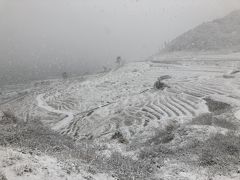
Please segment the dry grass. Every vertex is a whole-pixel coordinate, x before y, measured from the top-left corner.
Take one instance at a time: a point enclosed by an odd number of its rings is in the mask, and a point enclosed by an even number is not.
[[[209,111],[216,114],[220,114],[228,111],[232,108],[231,107],[229,104],[222,102],[213,100],[213,99],[208,98],[204,98],[204,100],[205,100],[208,107]]]
[[[199,158],[197,163],[198,165],[212,170],[216,172],[221,173],[227,174],[227,173],[237,169],[237,168],[240,163],[240,138],[234,134],[238,128],[238,127],[234,120],[233,116],[231,112],[231,106],[228,104],[222,102],[216,101],[209,99],[205,99],[209,108],[210,113],[204,114],[194,118],[190,124],[201,125],[207,125],[211,126],[224,128],[228,130],[228,133],[224,135],[220,133],[214,134],[207,140],[203,142],[199,142],[196,146],[188,149],[191,153],[196,154]]]
[[[12,123],[16,124],[18,121],[18,119],[15,115],[13,111],[9,109],[9,110],[4,111],[2,112],[3,114],[2,121],[1,119],[1,124],[7,124]]]
[[[221,174],[226,175],[231,172],[237,172],[239,167],[240,161],[240,137],[235,135],[236,130],[232,130],[233,124],[223,119],[217,121],[213,113],[209,113],[194,119],[192,123],[188,124],[184,124],[180,127],[176,126],[171,127],[159,132],[153,137],[152,137],[141,151],[140,150],[139,158],[146,162],[148,162],[154,167],[160,168],[163,166],[166,159],[184,163],[192,166],[197,168],[201,167],[205,168],[210,171],[212,176],[215,174]],[[225,134],[218,133],[210,135],[210,137],[205,140],[200,140],[197,133],[195,138],[192,131],[190,140],[187,132],[185,132],[187,126],[191,126],[191,124],[208,125],[216,126],[216,121],[219,126],[227,128],[229,133]],[[174,137],[174,141],[172,141],[172,137]],[[179,147],[178,143],[182,143]],[[161,139],[165,139],[166,137],[166,141]],[[187,138],[183,137],[186,135]]]
[[[234,122],[233,123],[229,117],[224,117],[226,118],[216,115],[215,115],[212,113],[206,113],[204,114],[197,116],[199,117],[194,118],[190,124],[199,125],[207,125],[212,126],[219,127],[231,130],[236,130],[238,128],[236,124]]]
[[[119,143],[127,144],[128,142],[129,141],[125,138],[124,137],[122,133],[118,131],[116,132],[112,135],[111,139],[117,139]]]
[[[64,137],[56,133],[45,127],[41,124],[41,122],[36,119],[35,120],[25,124],[19,123],[17,127],[13,124],[3,125],[0,124],[0,145],[7,146],[5,145],[10,145],[19,147],[24,148],[24,147],[32,151],[34,150],[38,150],[43,152],[50,151],[56,153],[56,151],[61,151],[62,149],[69,148],[69,149],[73,147],[74,141],[67,137]]]
[[[195,118],[193,118],[191,124],[202,125],[212,125],[213,123],[213,114],[211,113],[204,113],[206,114],[202,114],[198,116]]]
[[[14,123],[6,124],[0,124],[0,145],[19,147],[25,152],[26,149],[29,153],[41,152],[58,158],[66,163],[66,171],[70,173],[74,171],[80,172],[82,163],[85,163],[88,167],[88,172],[94,174],[100,172],[107,172],[120,180],[143,179],[150,179],[151,175],[158,169],[162,167],[165,159],[176,159],[179,161],[184,156],[189,158],[194,155],[198,157],[197,162],[194,162],[195,165],[207,168],[221,169],[226,172],[227,171],[233,169],[240,160],[240,138],[230,134],[224,135],[218,134],[211,137],[206,142],[198,142],[191,146],[183,147],[178,147],[175,143],[175,137],[180,129],[184,130],[184,127],[179,128],[179,125],[171,123],[163,130],[156,129],[155,135],[143,144],[139,145],[141,148],[138,161],[130,157],[124,156],[118,152],[114,152],[108,157],[101,156],[98,152],[102,150],[102,146],[96,146],[92,140],[85,140],[80,142],[76,142],[70,138],[59,134],[42,125],[39,120],[36,119],[25,124],[21,124],[16,127]],[[208,114],[205,114],[194,119],[193,120],[192,124],[215,125],[231,129],[233,124],[223,119],[219,119],[220,112],[225,112],[229,107],[228,105],[209,100],[208,102],[213,112]],[[116,140],[121,143],[125,143],[123,136],[120,132],[116,132],[111,138]],[[33,169],[26,167],[21,167],[17,170],[18,174],[31,172]],[[125,145],[129,147],[131,143]]]
[[[80,173],[82,165],[85,164],[88,168],[88,172],[93,173],[104,172],[110,174],[112,173],[118,179],[124,180],[133,179],[146,179],[150,176],[151,168],[148,164],[143,161],[134,160],[130,157],[123,156],[119,153],[115,152],[109,157],[101,156],[98,152],[102,150],[102,147],[95,145],[94,141],[88,140],[83,140],[80,142],[76,142],[72,139],[54,132],[48,128],[43,126],[39,120],[35,119],[35,120],[29,122],[15,127],[15,124],[8,124],[0,125],[0,145],[4,146],[8,146],[20,148],[23,153],[37,154],[42,153],[53,156],[66,163],[66,171],[70,173],[73,172]],[[28,173],[35,171],[27,166],[22,166],[16,169],[15,168],[17,175],[21,176],[24,173]],[[121,142],[122,137],[120,133],[116,133],[113,138],[117,139]]]
[[[19,165],[15,167],[13,168],[15,169],[13,169],[16,175],[18,176],[22,176],[26,174],[34,173],[34,171],[37,171],[29,164],[23,164]]]
[[[163,130],[156,129],[155,131],[155,135],[151,138],[149,139],[147,143],[151,144],[149,145],[155,144],[153,145],[164,144],[171,142],[174,138],[174,134],[173,132],[177,127],[175,125],[171,124],[169,125]]]
[[[235,123],[232,122],[228,119],[218,118],[214,118],[214,122],[213,122],[215,126],[222,127],[220,128],[225,128],[231,130],[237,130],[238,127],[237,127]]]
[[[142,179],[142,180],[146,179],[146,180],[150,178],[152,173],[153,173],[154,169],[151,164],[143,160],[133,160],[132,158],[125,156],[124,157],[121,153],[115,152],[114,151],[110,157],[111,158],[108,158],[102,159],[100,163],[95,163],[98,164],[97,168],[100,169],[104,170],[104,171],[109,173],[110,172],[114,175],[112,176],[120,180],[129,180]]]
[[[8,167],[14,165],[18,162],[22,160],[22,156],[21,156],[18,154],[17,154],[12,151],[9,151],[7,152],[8,156],[7,158],[3,159],[2,163],[2,167]]]
[[[175,137],[175,131],[178,127],[179,126],[173,123],[170,123],[169,125],[164,128],[166,129],[159,130],[161,129],[156,129],[155,135],[148,140],[144,145],[143,143],[143,147],[141,150],[139,154],[139,159],[150,164],[151,164],[152,168],[156,168],[157,169],[161,168],[164,164],[164,160],[170,158],[174,158],[176,157],[176,153],[175,150],[172,149],[170,143]]]
[[[240,160],[240,138],[236,136],[232,133],[228,133],[227,135],[217,134],[213,136],[206,141],[201,144],[195,149],[199,156],[198,164],[201,166],[206,167],[211,167],[223,173],[226,173],[236,169],[239,164]]]
[[[207,103],[210,113],[208,113],[202,114],[195,118],[193,118],[191,123],[189,124],[202,125],[207,125],[212,126],[219,127],[231,130],[236,130],[239,128],[234,120],[233,116],[231,113],[231,107],[229,104],[218,101],[213,100],[208,98],[204,99]]]
[[[0,171],[0,180],[7,180],[7,179],[4,173]]]

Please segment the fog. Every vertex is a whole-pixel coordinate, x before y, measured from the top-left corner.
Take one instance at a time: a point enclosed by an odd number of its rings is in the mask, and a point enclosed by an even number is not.
[[[102,66],[112,66],[117,56],[121,56],[126,61],[144,60],[148,57],[157,52],[162,46],[164,41],[168,41],[199,24],[225,15],[231,11],[240,8],[240,0],[128,0],[0,0],[0,84],[52,77],[56,77],[64,71],[74,74],[82,74],[86,72],[93,72],[101,70]]]

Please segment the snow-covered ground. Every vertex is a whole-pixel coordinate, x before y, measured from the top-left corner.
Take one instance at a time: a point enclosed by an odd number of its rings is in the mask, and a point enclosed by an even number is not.
[[[238,106],[239,88],[239,73],[235,74],[233,78],[224,78],[225,75],[236,69],[237,61],[226,62],[225,65],[217,62],[213,64],[206,61],[188,61],[187,63],[183,61],[175,61],[171,63],[157,62],[142,62],[130,63],[117,70],[113,70],[108,73],[96,75],[82,82],[82,81],[72,79],[66,82],[58,82],[53,83],[41,90],[41,93],[31,95],[24,103],[26,106],[15,104],[16,113],[22,109],[20,116],[27,116],[34,117],[40,115],[43,122],[47,124],[51,124],[51,128],[63,134],[66,134],[77,139],[92,137],[102,138],[103,136],[112,135],[116,130],[123,131],[128,138],[138,136],[149,131],[154,127],[159,126],[164,126],[168,119],[178,119],[179,123],[185,121],[208,111],[207,107],[203,98],[212,96],[213,97],[229,100],[236,106]],[[170,88],[160,91],[153,90],[153,85],[157,78],[168,74],[171,78],[165,81]],[[48,116],[57,116],[57,118],[47,117]],[[240,117],[237,112],[235,117]],[[228,98],[232,96],[235,98]]]
[[[67,180],[65,179],[74,180],[85,180],[89,179],[96,180],[112,180],[114,179],[104,174],[98,174],[92,175],[84,171],[84,170],[80,173],[69,172],[65,166],[65,165],[57,161],[57,159],[46,155],[35,155],[24,153],[19,150],[12,150],[14,149],[0,147],[0,180],[4,176],[8,180],[54,180],[52,179],[59,180]]]
[[[142,132],[145,133],[153,127],[158,126],[163,126],[167,119],[177,118],[181,121],[195,117],[199,114],[209,112],[203,98],[208,96],[219,95],[224,96],[233,95],[238,96],[237,90],[238,85],[234,83],[236,79],[232,80],[223,78],[223,75],[231,70],[229,67],[204,64],[205,62],[201,65],[192,63],[191,65],[154,63],[148,62],[129,63],[118,70],[112,71],[102,76],[97,76],[83,82],[74,81],[70,82],[66,85],[53,88],[42,96],[37,97],[39,107],[46,109],[46,114],[48,111],[60,114],[65,114],[66,116],[63,120],[59,120],[52,128],[58,130],[63,134],[67,134],[77,139],[93,136],[99,138],[108,134],[112,134],[118,129],[126,134],[130,139],[131,133],[137,136]],[[153,85],[157,78],[168,74],[171,78],[165,82],[171,87],[160,92],[152,89]]]
[[[86,139],[92,140],[94,144],[105,144],[108,148],[100,152],[110,157],[111,152],[117,151],[136,160],[137,158],[135,151],[128,151],[124,143],[119,143],[113,138],[116,133],[120,133],[123,139],[130,144],[137,142],[145,143],[153,136],[157,129],[163,129],[171,123],[177,124],[178,126],[191,123],[194,118],[206,113],[211,113],[207,104],[206,98],[226,103],[232,106],[232,118],[237,122],[240,118],[240,73],[231,73],[238,69],[238,63],[235,59],[230,62],[221,60],[226,57],[217,57],[212,61],[207,61],[205,56],[199,61],[195,61],[191,59],[179,60],[164,62],[156,58],[154,61],[129,63],[118,69],[109,71],[111,72],[94,75],[88,78],[84,81],[78,79],[60,80],[56,80],[45,85],[40,85],[29,88],[26,94],[16,94],[8,95],[1,107],[3,109],[12,108],[19,117],[28,121],[32,119],[38,119],[46,126],[63,135],[69,136],[78,141]],[[206,140],[211,134],[222,133],[226,133],[229,129],[220,127],[188,125],[186,131],[195,138],[201,141]],[[171,176],[169,179],[174,179],[174,168],[180,168],[180,164],[174,166],[174,162],[170,162],[160,170],[165,172],[164,178]],[[162,90],[157,90],[152,87],[158,78],[167,74],[170,78],[163,81],[169,87]],[[187,178],[196,175],[196,179],[201,179],[195,170],[180,172],[181,176]],[[183,138],[179,135],[172,142],[173,146],[185,144],[188,137]],[[29,157],[31,161],[43,162],[42,158],[35,160]],[[54,168],[57,163],[52,161],[54,165],[50,167]],[[169,171],[163,170],[169,167]],[[55,173],[61,170],[55,169]],[[68,179],[74,179],[73,175]],[[43,177],[43,172],[39,177]],[[58,179],[53,174],[53,178]],[[65,174],[63,178],[68,177]],[[99,175],[96,179],[100,179]]]
[[[62,114],[66,115],[66,117],[56,124],[54,126],[52,129],[56,131],[58,131],[63,128],[69,124],[70,124],[74,117],[72,112],[68,111],[63,111],[54,109],[54,108],[47,105],[43,100],[43,98],[44,94],[41,94],[37,96],[36,101],[37,99],[37,104],[39,107],[44,109],[48,111],[53,113]]]

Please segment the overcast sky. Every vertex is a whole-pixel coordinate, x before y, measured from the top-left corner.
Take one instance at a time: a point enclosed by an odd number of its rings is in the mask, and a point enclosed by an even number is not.
[[[240,9],[240,0],[0,0],[0,79],[9,78],[9,74],[14,72],[18,74],[19,79],[23,72],[34,77],[39,74],[39,71],[48,73],[52,70],[53,72],[64,71],[86,71],[96,66],[100,67],[103,64],[110,64],[115,61],[116,56],[120,55],[127,60],[143,60],[155,53],[162,47],[164,41],[170,40],[193,27],[207,21],[224,16],[231,11],[236,9]],[[3,71],[5,75],[3,78]]]

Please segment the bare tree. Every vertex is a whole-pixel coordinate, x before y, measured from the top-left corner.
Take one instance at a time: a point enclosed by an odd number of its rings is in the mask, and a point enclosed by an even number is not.
[[[68,76],[67,72],[63,72],[62,75],[62,76],[63,79],[67,79],[68,77]]]
[[[115,64],[116,62],[117,67],[119,67],[123,65],[124,63],[124,62],[121,56],[118,56],[116,59]]]
[[[122,60],[121,56],[118,56],[116,59],[116,64],[120,66],[122,64]]]

